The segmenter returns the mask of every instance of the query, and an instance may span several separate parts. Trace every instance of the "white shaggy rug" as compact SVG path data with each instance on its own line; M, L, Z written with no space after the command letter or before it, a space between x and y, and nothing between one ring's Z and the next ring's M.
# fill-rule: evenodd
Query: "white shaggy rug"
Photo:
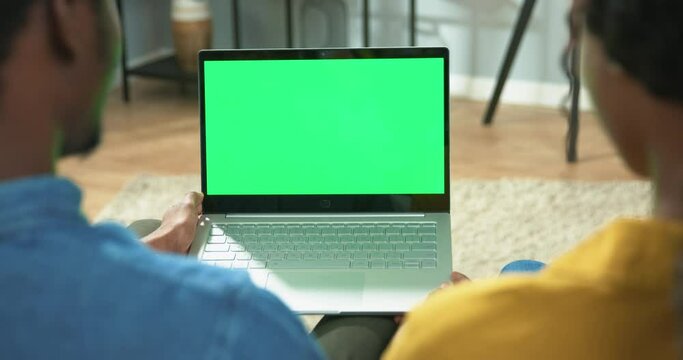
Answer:
M651 204L651 186L645 182L588 182L503 179L499 180L457 180L452 183L452 224L454 268L474 278L493 277L507 262L520 259L533 259L548 262L570 249L598 228L617 217L640 217L649 215ZM169 206L180 199L187 191L200 191L200 181L198 175L165 177L157 176L141 176L131 181L103 211L97 216L96 220L111 220L126 224L141 218L159 218Z

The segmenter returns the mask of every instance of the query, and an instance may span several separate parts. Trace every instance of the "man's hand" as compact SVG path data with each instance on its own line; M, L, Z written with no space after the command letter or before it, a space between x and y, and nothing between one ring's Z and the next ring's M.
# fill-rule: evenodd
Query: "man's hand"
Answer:
M194 238L199 217L202 213L202 205L203 195L200 193L192 192L185 195L184 199L180 202L170 207L164 215L161 224L159 228L144 238L143 241L152 248L159 251L183 254L187 254Z
M466 275L458 272L451 272L450 282L442 283L439 288L432 291L429 296L431 296L438 292L451 286L459 283L471 281ZM399 315L394 318L396 323L400 325L403 321L405 315Z

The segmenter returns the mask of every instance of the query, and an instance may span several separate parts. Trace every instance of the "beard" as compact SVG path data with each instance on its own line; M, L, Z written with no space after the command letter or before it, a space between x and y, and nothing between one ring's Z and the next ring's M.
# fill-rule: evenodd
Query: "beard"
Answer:
M92 116L89 123L93 125L88 128L89 129L81 130L77 139L72 131L71 134L67 131L59 149L59 153L60 157L75 156L81 156L86 157L92 154L101 142L102 134L100 124L100 116Z
M77 129L66 129L60 149L60 156L82 156L86 157L93 153L100 143L102 138L101 123L107 96L113 84L113 79L122 44L118 38L118 23L115 14L115 9L111 3L105 5L103 0L93 0L94 9L98 18L96 33L99 40L98 42L97 55L104 69L99 77L99 89L93 93L92 107Z
M60 153L62 157L73 156L81 156L86 157L92 154L99 145L101 141L101 132L97 129L80 143L76 144L72 142L63 142Z

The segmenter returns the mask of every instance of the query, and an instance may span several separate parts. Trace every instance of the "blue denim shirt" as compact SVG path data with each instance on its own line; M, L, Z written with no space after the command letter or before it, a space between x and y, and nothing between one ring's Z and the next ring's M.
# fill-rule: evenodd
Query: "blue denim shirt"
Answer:
M247 274L210 267L180 256L161 255L148 250L129 230L113 224L91 226L80 212L81 192L69 181L48 176L0 183L0 359L321 359L320 351L296 317L273 295L252 285Z

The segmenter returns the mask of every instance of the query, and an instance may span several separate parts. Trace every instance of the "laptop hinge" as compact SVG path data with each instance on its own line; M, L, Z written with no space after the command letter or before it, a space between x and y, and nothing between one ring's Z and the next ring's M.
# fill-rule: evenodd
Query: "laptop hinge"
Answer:
M379 214L374 214L360 213L358 214L226 214L226 218L385 218L389 217L394 218L422 218L426 215L422 213L401 213Z

